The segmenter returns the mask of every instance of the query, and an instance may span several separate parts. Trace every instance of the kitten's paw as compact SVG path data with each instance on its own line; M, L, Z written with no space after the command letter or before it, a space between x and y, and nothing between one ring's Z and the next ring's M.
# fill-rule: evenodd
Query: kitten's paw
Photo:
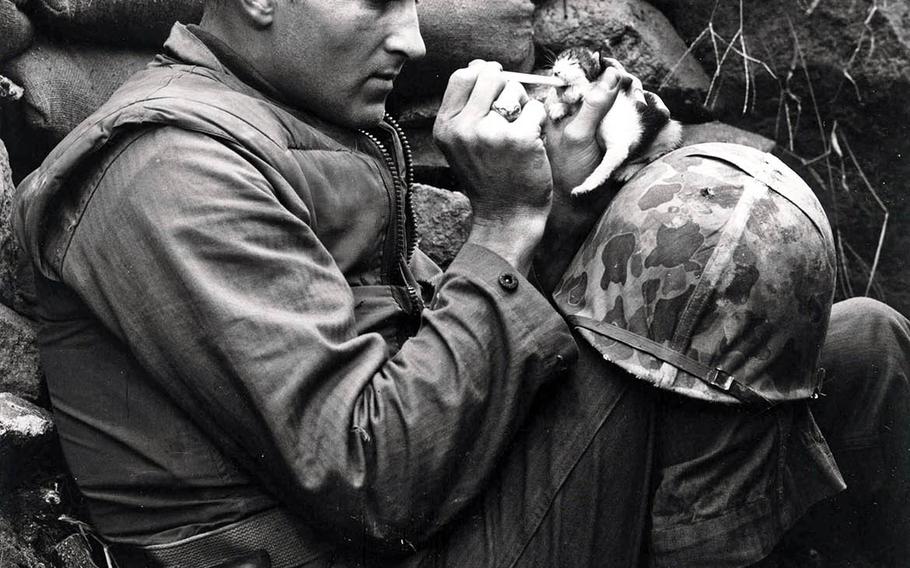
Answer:
M638 173L647 164L643 163L631 163L617 169L612 176L612 179L620 183L624 183L628 181Z
M558 122L564 118L568 115L568 106L559 102L558 104L554 104L547 107L547 114L550 120L554 122Z
M578 197L586 194L598 187L591 184L583 183L571 191L571 197Z
M579 103L584 99L585 89L580 86L574 85L567 88L560 98L562 102L568 105L574 105Z

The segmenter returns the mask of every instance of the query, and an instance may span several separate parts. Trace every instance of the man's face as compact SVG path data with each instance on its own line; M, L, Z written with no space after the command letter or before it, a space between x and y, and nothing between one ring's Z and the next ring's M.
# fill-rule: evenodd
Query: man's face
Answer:
M384 116L386 100L394 81L406 60L423 56L426 49L419 32L415 0L284 0L277 3L274 23L275 53L270 80L294 105L330 121L354 127L368 126L377 123Z

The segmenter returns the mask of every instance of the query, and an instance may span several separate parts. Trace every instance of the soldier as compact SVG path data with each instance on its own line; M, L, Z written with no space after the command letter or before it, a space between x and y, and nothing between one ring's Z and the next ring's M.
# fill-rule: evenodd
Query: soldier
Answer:
M444 274L416 249L408 195L410 165L400 132L385 114L385 100L402 65L423 53L414 0L210 0L200 26L175 26L161 54L64 140L17 190L16 230L36 269L41 315L41 354L65 454L99 534L116 545L119 565L210 568L385 565L493 566L638 565L652 483L653 393L574 336L546 297L526 277L551 213L551 197L591 171L601 155L593 133L615 98L621 76L607 72L576 116L541 140L545 111L529 102L512 123L490 109L505 83L497 64L479 61L452 76L436 121L438 139L467 185L475 216L469 242Z

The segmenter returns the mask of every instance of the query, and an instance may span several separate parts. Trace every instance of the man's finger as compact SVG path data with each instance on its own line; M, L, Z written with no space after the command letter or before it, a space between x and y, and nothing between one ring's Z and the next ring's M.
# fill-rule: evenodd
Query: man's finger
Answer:
M450 76L447 87L440 105L437 115L442 117L449 118L454 116L461 112L467 102L476 83L479 71L479 67L472 62L471 67L458 69Z
M490 62L471 68L480 70L469 98L462 111L465 116L477 118L481 118L489 113L493 103L503 90L507 82L501 73L502 67L498 63Z
M514 122L516 127L528 132L534 133L539 137L547 117L544 105L539 101L530 98L523 107L521 112L518 117Z
M619 72L611 68L606 70L600 79L588 92L585 96L582 105L577 114L572 120L572 127L581 138L593 137L599 124L615 102L621 80Z

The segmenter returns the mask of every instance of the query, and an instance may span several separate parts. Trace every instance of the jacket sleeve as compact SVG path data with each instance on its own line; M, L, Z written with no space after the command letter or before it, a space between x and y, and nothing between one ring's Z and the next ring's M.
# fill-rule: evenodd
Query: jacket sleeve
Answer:
M202 135L160 128L138 138L111 165L97 185L64 260L65 279L181 406L188 407L211 436L226 445L294 510L343 537L394 546L428 539L480 494L540 386L575 358L575 345L565 324L544 298L504 260L482 247L467 245L440 279L434 300L424 312L419 330L394 356L378 334L356 335L352 292L332 258L305 221L282 206L259 171L225 144Z

